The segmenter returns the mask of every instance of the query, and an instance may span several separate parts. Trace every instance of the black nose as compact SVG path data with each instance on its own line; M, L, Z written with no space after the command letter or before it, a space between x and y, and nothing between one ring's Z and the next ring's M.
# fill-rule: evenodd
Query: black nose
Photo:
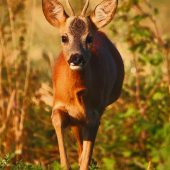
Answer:
M85 62L85 61L82 54L81 54L75 53L77 54L72 54L69 60L68 61L69 64L72 63L75 65L78 65L82 63L84 66Z

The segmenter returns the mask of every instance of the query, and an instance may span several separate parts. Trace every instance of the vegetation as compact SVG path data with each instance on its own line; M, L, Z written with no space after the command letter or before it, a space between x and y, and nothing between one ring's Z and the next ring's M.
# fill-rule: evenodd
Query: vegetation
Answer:
M10 155L8 152L4 158L0 158L0 169L3 170L7 169L14 170L44 170L44 168L40 165L32 165L27 163L23 163L21 159L17 164L13 165L9 165L11 157L15 156L14 155ZM47 170L62 170L59 163L55 161L54 161L52 165L47 167Z
M128 170L140 170L147 169L168 170L170 166L170 102L170 39L169 35L165 35L160 26L160 20L162 20L163 6L168 6L169 1L137 0L119 0L119 6L116 14L113 20L105 31L109 37L115 44L123 57L125 65L125 73L124 84L121 97L117 102L107 108L102 118L94 149L93 156L97 162L93 161L89 169ZM0 105L0 169L4 169L8 166L12 169L60 169L59 164L59 154L56 135L50 119L52 100L52 89L51 74L54 61L61 50L59 35L56 30L47 23L43 15L40 1L31 0L1 0L0 5ZM65 141L69 159L73 169L78 169L77 160L78 157L76 140L73 135L70 129L66 129ZM75 10L78 15L83 5L78 8L77 4L80 4L80 0L71 1ZM88 13L94 9L90 5ZM166 19L163 24L167 27ZM158 5L160 9L153 6ZM63 5L66 2L61 1ZM10 156L5 154L10 153Z

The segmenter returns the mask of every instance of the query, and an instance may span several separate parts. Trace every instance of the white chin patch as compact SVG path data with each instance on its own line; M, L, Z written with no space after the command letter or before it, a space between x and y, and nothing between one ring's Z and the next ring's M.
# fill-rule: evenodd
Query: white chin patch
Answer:
M83 64L81 62L79 65L75 65L72 63L70 63L70 69L75 70L81 70L83 68Z

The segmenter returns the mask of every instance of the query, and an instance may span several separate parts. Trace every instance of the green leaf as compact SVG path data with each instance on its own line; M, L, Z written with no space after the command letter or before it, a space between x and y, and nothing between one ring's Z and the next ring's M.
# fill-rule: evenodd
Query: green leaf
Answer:
M158 9L156 8L154 8L154 11L155 15L158 15L159 13Z
M156 92L153 96L153 100L160 100L162 98L163 94L160 92Z
M133 0L133 4L136 5L138 5L139 1L140 0Z
M145 55L140 55L139 60L139 62L143 62L141 63L145 64L150 60L149 56Z
M60 163L59 163L56 161L54 161L51 166L53 166L51 167L55 170L60 170L61 168Z
M133 33L140 35L138 36L143 36L148 38L152 37L152 32L151 34L150 29L147 28L149 27L143 27L139 26L141 27L134 25L132 28Z
M131 154L131 152L129 151L124 151L123 153L124 157L129 157Z
M104 165L107 169L108 170L113 170L113 166L115 165L115 160L110 158L103 158L102 160L104 164Z
M134 20L138 23L143 19L147 18L149 15L147 14L143 14L145 15L136 15L134 18Z
M100 165L98 165L96 161L94 161L93 157L92 160L92 165L89 166L90 170L94 170L99 169Z
M142 42L140 42L136 44L135 44L130 48L132 52L134 52L138 50L139 48L139 52L142 53L146 46L146 44L143 40Z
M133 117L136 115L136 112L133 108L129 107L127 111L125 113L121 113L119 116L120 118L124 118Z
M160 64L163 60L162 55L158 52L157 52L154 58L150 58L150 62L152 65L156 65L155 66Z

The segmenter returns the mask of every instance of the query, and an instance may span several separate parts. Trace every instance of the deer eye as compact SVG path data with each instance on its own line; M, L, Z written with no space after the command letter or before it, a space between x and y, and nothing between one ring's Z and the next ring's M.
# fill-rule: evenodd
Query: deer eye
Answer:
M93 37L87 37L86 41L88 42L86 43L92 43L93 41Z
M62 36L62 42L65 43L69 40L68 39L66 36Z

